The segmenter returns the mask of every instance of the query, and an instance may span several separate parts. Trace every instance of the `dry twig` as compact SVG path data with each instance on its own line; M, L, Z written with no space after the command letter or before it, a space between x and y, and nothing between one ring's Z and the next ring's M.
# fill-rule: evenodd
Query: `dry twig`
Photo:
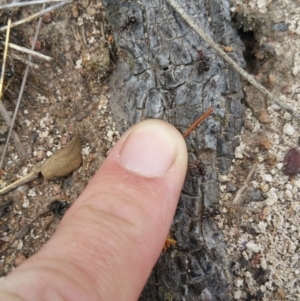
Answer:
M0 99L2 98L2 94L4 78L5 73L6 61L8 51L8 47L10 34L11 23L11 19L9 19L8 22L6 36L4 51L3 57L3 61L1 73L0 84Z
M10 56L19 61L20 61L25 64L30 66L31 67L35 69L39 69L39 65L38 65L23 58L15 54L12 54L11 52Z
M9 9L17 7L22 7L31 5L40 4L55 2L61 2L64 0L31 0L33 1L16 2L11 3L3 5L0 6L0 9Z
M4 119L7 125L10 126L11 122L11 119L7 111L2 102L2 94L4 78L5 73L6 61L7 56L10 32L10 28L11 20L9 19L8 21L6 39L3 57L3 62L1 75L0 84L0 113ZM17 134L13 130L13 135L14 143L18 152L21 157L25 157L26 156L26 152L22 144L21 143L20 139Z
M39 172L37 171L36 173L35 171L16 181L11 184L8 185L4 188L0 190L0 195L2 195L8 192L25 184L39 177Z
M234 198L232 202L232 205L238 205L240 202L241 197L244 192L248 186L250 180L255 171L257 170L258 162L256 162L251 169L244 183L240 189L239 189Z
M35 51L33 49L29 49L25 47L21 46L11 43L8 44L8 45L11 49L18 50L18 51L33 55L46 60L49 61L50 61L54 58L48 56ZM4 42L1 43L4 44Z
M213 108L211 106L207 111L194 122L183 135L184 138L186 138L190 133L192 131L203 121L213 112Z
M23 146L19 137L15 131L12 132L12 133L15 146L18 153L20 157L26 157L27 155L25 148ZM1 101L0 102L0 113L3 118L8 126L10 126L12 121L10 116L8 112Z
M232 59L223 51L221 47L217 44L208 36L205 33L192 19L178 4L175 0L166 0L173 8L192 29L212 48L217 52L220 57L221 57L233 68L251 84L256 88L270 100L275 103L294 117L300 121L300 114L291 107L282 101L258 82L250 75L244 70Z
M9 131L7 137L5 146L2 155L0 163L0 169L1 169L3 164L8 147L10 139L13 129L16 118L21 101L23 94L24 89L27 79L30 67L27 65L25 70L24 75L19 94L18 98L13 117L11 122ZM32 50L34 49L38 36L42 21L42 19L40 16L38 23L38 24L32 45ZM31 53L28 56L28 60L31 61L32 57ZM45 4L42 6L45 7Z
M34 14L24 19L18 21L11 24L11 27L14 27L25 23L33 20L34 19L44 15L45 14L61 7L65 5L66 4L70 3L74 0L66 0L68 1L51 6L46 9L43 9L37 13ZM0 28L0 31L3 31L7 29L7 26L4 26Z

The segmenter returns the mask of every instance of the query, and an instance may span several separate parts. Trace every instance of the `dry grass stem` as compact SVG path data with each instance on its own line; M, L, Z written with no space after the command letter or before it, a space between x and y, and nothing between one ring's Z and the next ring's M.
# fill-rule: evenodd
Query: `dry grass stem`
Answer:
M0 163L0 169L2 168L5 157L8 147L10 139L13 129L16 118L21 101L23 94L24 89L27 79L30 67L27 65L25 69L24 75L21 86L17 102L14 113L9 130L7 137L5 146L2 155ZM38 23L35 35L33 41L31 50L32 49L33 50L35 46L38 36L42 21L42 19L40 16ZM31 61L32 57L31 53L28 56L28 60ZM46 7L44 3L43 8Z
M27 155L25 148L24 148L18 135L14 130L12 133L14 144L18 153L20 157L26 157ZM11 124L11 118L8 112L1 101L0 102L0 113L3 118L8 126L12 125Z
M208 36L205 33L192 19L178 4L175 0L166 0L173 8L192 29L212 48L217 52L220 57L221 57L233 68L251 84L270 100L275 103L294 117L300 121L300 114L291 107L282 101L258 82L250 75L244 70L232 59L223 51L221 47L217 44Z
M65 0L33 0L33 1L15 2L3 5L0 6L0 9L9 9L17 7L22 7L32 5L48 3L55 2L62 2Z
M8 46L12 49L17 50L21 52L29 54L44 59L48 61L51 61L53 58L43 54L37 52L32 49L29 49L25 47L19 46L15 44L11 43L9 43ZM4 42L3 43L4 45Z
M11 20L9 19L8 21L6 38L3 57L3 62L1 75L0 84L0 113L3 118L9 127L11 123L11 119L7 111L2 102L2 96L4 77L5 73L6 61L8 49L10 30ZM15 146L21 158L26 156L26 152L22 144L21 143L19 136L14 132L13 133L13 138Z
M15 54L10 54L10 56L19 61L25 64L30 66L30 67L35 69L39 69L39 65L33 63Z
M0 190L0 195L3 195L14 189L19 187L39 177L39 172L33 172L29 174L16 181Z
M8 22L6 36L4 51L3 56L3 62L1 71L0 86L0 101L2 97L2 95L3 85L5 72L6 62L7 55L8 51L8 47L10 34L11 23L11 19L9 19Z
M66 4L70 3L74 0L66 0L68 1L51 6L46 9L42 9L42 10L24 19L18 21L11 24L11 27L14 27L23 24L27 22L29 22L39 17L44 15L45 14L61 7L65 5ZM0 31L3 31L7 29L7 26L4 26L0 28Z
M251 179L255 171L257 170L258 162L256 162L251 169L243 185L242 186L238 191L235 196L232 202L232 205L238 205L241 201L241 197L244 192L248 186L249 182Z

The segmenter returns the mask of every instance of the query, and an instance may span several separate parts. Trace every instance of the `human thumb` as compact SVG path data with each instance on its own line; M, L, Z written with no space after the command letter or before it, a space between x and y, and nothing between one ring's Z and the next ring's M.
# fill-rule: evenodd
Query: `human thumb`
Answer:
M0 301L5 294L5 300L55 301L62 300L66 301L103 300L133 301L137 299L162 249L174 215L187 168L187 155L186 146L181 134L172 126L166 122L155 120L147 120L136 125L127 131L111 151L109 155L81 195L68 211L50 241L34 256L21 265L1 282L0 289Z

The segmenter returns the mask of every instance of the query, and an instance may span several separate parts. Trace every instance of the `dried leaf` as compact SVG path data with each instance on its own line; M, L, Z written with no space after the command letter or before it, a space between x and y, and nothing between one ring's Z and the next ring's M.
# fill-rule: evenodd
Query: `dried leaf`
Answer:
M66 147L60 150L53 155L44 162L41 167L40 171L45 180L50 180L56 177L64 177L68 175L75 170L81 165L82 161L81 149L80 140L78 134Z

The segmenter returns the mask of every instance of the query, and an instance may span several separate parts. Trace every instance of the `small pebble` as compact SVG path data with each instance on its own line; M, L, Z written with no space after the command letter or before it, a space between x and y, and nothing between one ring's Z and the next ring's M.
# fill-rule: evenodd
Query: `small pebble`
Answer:
M254 252L254 253L258 253L261 249L260 246L257 245L257 244L250 242L249 241L246 245L246 248Z
M293 189L293 185L292 185L289 183L288 182L285 186L286 189L292 190Z
M19 250L20 251L23 247L23 242L24 241L20 240L17 246L17 250Z
M263 174L262 176L262 180L266 182L273 182L273 178L271 174Z
M300 188L300 180L298 180L293 183L295 184L297 188Z
M223 183L227 181L228 178L227 175L219 175L218 180L219 178L219 182Z
M276 188L272 187L266 194L267 197L270 198L274 199L278 199L278 194L277 196Z
M259 144L260 147L266 150L269 150L271 148L271 144L269 140L266 138L264 137L260 139Z
M44 14L42 18L42 22L46 24L48 24L52 22L53 17L51 12L47 12L49 13Z
M287 200L292 200L293 198L293 194L290 190L286 189L288 190L285 190L284 195L284 199Z
M269 166L273 166L277 163L277 159L275 155L271 154L268 154L265 160L266 164Z
M280 91L282 92L280 93L287 94L291 94L292 92L292 86L290 85L286 85L282 87ZM285 112L288 114L290 113Z
M45 154L46 153L42 150L38 150L36 153L36 157L40 160L44 158Z
M16 190L20 192L22 194L26 195L29 190L29 187L26 183L25 185L19 186Z
M266 233L267 227L267 223L263 222L259 222L258 227L258 228L260 231L260 233Z
M51 151L47 151L46 155L48 156L46 157L49 157L53 155L53 154Z
M229 192L235 192L237 189L235 185L231 182L228 182L226 186L226 190Z
M260 114L258 119L259 119L260 122L265 123L270 123L271 121L271 120L267 111L263 109L264 110L261 110Z
M25 209L29 207L29 203L30 204L28 199L26 197L23 202L22 207L23 208Z
M279 22L281 23L277 23L273 25L273 30L275 31L279 31L283 32L287 31L287 30L289 26L290 25L283 22Z
M246 145L243 143L241 143L237 148L236 146L235 153L235 158L240 159L244 158L243 157L243 153L245 149Z
M234 281L234 285L237 287L239 287L243 285L244 281L243 279L239 278L238 278Z
M266 259L265 258L261 258L261 262L260 262L262 269L266 270L268 266L267 263Z
M270 206L265 206L262 211L260 215L260 218L263 220L265 220L270 214L272 210Z
M269 185L267 184L262 184L260 187L261 191L264 193L268 191L269 191Z
M87 14L91 16L95 15L97 11L96 10L94 7L88 7L87 10Z
M292 136L294 134L295 130L293 126L291 124L287 123L286 123L283 128L283 133L289 136Z
M277 295L279 299L284 300L286 296L286 294L284 290L284 289L279 287L276 292Z
M242 293L242 291L237 291L235 292L234 293L234 299L239 300L240 300Z
M290 114L287 112L285 112L283 116L283 120L284 119L288 121L290 121L292 118L291 114Z
M67 137L63 135L60 139L61 144L63 145L67 145L68 143L68 138Z
M272 206L277 203L277 199L274 199L268 198L264 201L265 205L269 206Z
M108 142L109 140L111 142L113 140L113 136L114 132L111 130L110 129L107 133Z
M19 254L18 254L14 261L15 266L16 266L20 265L24 260L25 262L26 257L21 253Z

